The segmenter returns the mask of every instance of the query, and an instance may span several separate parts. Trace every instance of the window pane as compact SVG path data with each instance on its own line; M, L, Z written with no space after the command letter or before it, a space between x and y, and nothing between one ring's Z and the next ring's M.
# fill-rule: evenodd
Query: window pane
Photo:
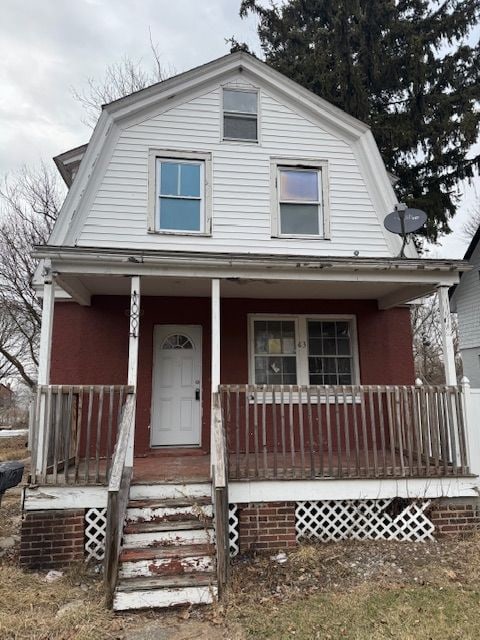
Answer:
M268 338L267 333L267 321L255 321L254 324L255 353L267 353L267 342Z
M255 356L255 384L296 384L296 356L269 356L265 357L259 356Z
M280 212L281 234L300 234L319 235L318 205L290 204L280 204Z
M194 231L200 231L200 200L176 199L160 197L160 224L159 226L161 230Z
M161 178L160 191L161 195L178 195L178 181L179 163L161 162Z
M256 118L246 118L224 115L224 137L230 139L257 140L257 122Z
M179 195L185 196L196 197L200 197L200 165L188 163L180 165L180 191Z
M284 169L280 171L280 201L289 200L303 200L309 202L318 202L318 175L317 171L309 171L287 170Z
M224 90L224 111L228 111L257 114L257 93L253 92L229 90Z

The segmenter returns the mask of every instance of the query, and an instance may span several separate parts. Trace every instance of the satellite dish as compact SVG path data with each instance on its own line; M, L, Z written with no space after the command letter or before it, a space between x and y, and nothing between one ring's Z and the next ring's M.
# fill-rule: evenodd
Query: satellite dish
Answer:
M417 232L424 225L427 220L427 214L422 210L411 208L407 208L405 204L396 204L393 212L387 215L384 220L384 225L386 229L392 233L399 235L403 238L403 242L399 257L405 258L404 250L406 245L409 240L408 235Z

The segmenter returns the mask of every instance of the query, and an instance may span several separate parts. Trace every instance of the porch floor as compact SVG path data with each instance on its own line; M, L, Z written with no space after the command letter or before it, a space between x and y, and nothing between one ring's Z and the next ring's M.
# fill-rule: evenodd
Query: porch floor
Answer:
M411 459L404 455L402 461L397 453L394 460L389 452L383 458L383 452L369 450L368 455L368 462L363 454L357 462L353 455L348 463L344 455L339 456L334 452L330 459L326 451L321 460L319 452L315 452L312 472L310 453L305 451L303 463L301 453L295 452L292 464L292 453L288 452L284 460L283 454L277 454L275 463L274 453L259 453L256 462L254 453L249 454L229 455L229 480L270 479L316 479L331 478L336 479L426 477L450 477L469 476L468 471L445 464L441 461L429 460L427 465L423 459L420 463L413 455ZM210 478L210 454L175 453L156 453L143 457L135 457L132 484L147 484L208 482ZM101 480L96 479L96 461L90 461L88 474L85 461L81 459L78 471L78 482L74 482L75 472L74 465L69 465L66 481L64 470L59 468L56 480L51 472L47 477L47 484L52 485L77 484L84 485L103 484ZM106 467L106 460L99 460L98 472L101 479L105 477ZM375 456L377 461L374 465Z

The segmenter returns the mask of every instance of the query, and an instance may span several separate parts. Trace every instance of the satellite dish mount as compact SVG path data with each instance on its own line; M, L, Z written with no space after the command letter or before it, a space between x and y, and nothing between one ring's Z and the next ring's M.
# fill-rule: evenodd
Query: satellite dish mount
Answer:
M427 220L427 214L421 210L409 208L403 203L399 203L394 206L394 211L389 214L385 217L384 224L385 228L392 233L402 236L403 243L398 258L405 258L405 248L410 239L409 236L419 230L424 225Z

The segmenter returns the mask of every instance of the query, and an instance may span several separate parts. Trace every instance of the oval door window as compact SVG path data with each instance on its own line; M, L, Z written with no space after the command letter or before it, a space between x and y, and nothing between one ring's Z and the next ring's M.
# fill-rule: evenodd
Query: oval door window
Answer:
M167 337L164 341L162 345L162 349L192 349L194 348L193 344L190 339L186 336L181 334L174 334Z

